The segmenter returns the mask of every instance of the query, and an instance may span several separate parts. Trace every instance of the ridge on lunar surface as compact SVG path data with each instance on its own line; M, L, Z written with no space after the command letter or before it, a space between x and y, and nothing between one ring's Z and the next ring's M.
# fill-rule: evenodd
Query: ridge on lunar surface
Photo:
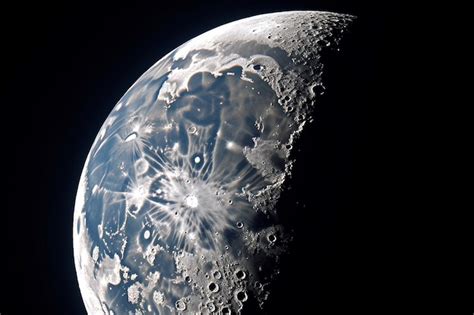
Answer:
M88 314L237 314L250 299L263 308L270 292L267 288L278 273L278 261L291 242L291 234L279 220L277 202L292 169L291 150L305 124L312 121L312 110L323 87L321 79L322 70L321 51L336 48L353 17L329 12L296 11L261 15L226 24L196 37L169 53L144 73L119 101L102 126L87 158L79 184L74 215L74 254L78 280Z

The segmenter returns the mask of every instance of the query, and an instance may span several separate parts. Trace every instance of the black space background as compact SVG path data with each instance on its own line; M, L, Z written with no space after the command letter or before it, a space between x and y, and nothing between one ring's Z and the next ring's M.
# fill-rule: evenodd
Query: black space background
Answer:
M326 77L327 92L319 107L316 123L306 130L300 143L292 188L282 200L281 207L288 210L286 219L296 228L296 240L293 255L283 261L282 274L269 301L268 314L346 314L350 312L382 312L412 298L396 289L408 258L397 254L400 250L398 240L404 233L394 227L402 203L399 197L405 191L400 185L407 151L399 151L399 135L405 133L400 111L408 111L400 93L402 80L406 82L406 55L411 51L398 15L402 8L395 2L323 1L178 1L91 5L80 3L31 5L24 2L3 10L3 70L7 97L1 101L1 137L4 159L2 174L2 232L6 233L1 252L3 287L0 302L0 314L85 314L75 274L72 244L72 216L78 180L88 152L100 127L116 102L143 72L172 49L205 31L234 20L262 13L290 10L324 10L355 14L359 17L341 57L329 60ZM296 197L306 208L293 204Z

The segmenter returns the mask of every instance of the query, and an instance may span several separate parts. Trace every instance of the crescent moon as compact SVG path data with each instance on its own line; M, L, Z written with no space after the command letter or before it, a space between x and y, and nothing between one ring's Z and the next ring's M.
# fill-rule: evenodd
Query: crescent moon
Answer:
M324 66L321 56L322 51L337 51L339 43L353 20L353 16L328 12L293 11L260 15L227 24L203 34L183 44L162 58L141 76L116 104L100 130L87 157L80 181L75 204L73 233L75 262L78 280L88 314L178 314L213 313L232 314L241 312L251 298L262 309L269 293L267 286L277 277L279 259L291 244L291 234L279 220L279 213L291 209L278 209L278 200L290 175L294 161L291 154L295 142L313 118L313 110L324 87L322 77Z

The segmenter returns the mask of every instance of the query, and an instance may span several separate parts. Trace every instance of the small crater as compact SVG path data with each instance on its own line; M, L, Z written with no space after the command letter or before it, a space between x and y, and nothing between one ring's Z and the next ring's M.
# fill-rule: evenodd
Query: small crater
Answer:
M196 126L193 125L188 128L188 132L191 134L196 134L197 130Z
M186 304L183 300L179 300L177 301L176 301L175 305L177 310L180 311L184 311L186 308Z
M210 302L206 304L206 306L210 312L214 312L216 309L215 305L213 304L215 303Z
M146 173L147 172L149 167L149 163L143 158L139 158L135 163L135 168L137 175L141 175Z
M209 291L213 292L214 293L218 292L219 291L219 287L216 283L212 282L210 283L209 283L208 287Z
M246 278L246 273L243 271L239 269L239 271L238 269L235 273L236 278L237 276L237 279L242 280Z
M215 271L213 274L213 276L214 278L219 280L220 279L222 278L222 275L220 271Z
M244 291L238 291L235 295L236 299L241 302L243 302L247 301L248 297L247 293Z

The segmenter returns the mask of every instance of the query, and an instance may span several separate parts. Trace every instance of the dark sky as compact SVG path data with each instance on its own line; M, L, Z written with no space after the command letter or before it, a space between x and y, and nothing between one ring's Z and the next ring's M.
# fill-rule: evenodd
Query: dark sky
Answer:
M371 301L383 299L381 278L389 282L392 278L382 266L390 257L376 254L391 244L392 237L382 241L377 235L388 223L390 215L380 215L382 209L395 216L396 203L387 202L386 193L393 184L380 177L380 173L387 175L397 172L396 158L399 153L388 149L387 143L396 143L394 132L385 125L395 121L400 102L399 90L406 47L402 39L403 27L396 21L400 8L396 2L382 1L378 4L358 1L313 0L233 1L171 1L135 2L126 4L88 5L81 2L58 5L20 3L2 12L11 19L2 20L3 62L6 96L2 102L2 154L6 161L3 168L4 194L2 226L6 224L1 260L8 264L2 271L3 292L0 301L0 314L85 314L75 275L72 244L72 220L75 195L80 174L88 152L99 129L114 105L141 74L172 49L203 32L228 22L257 14L289 10L324 10L354 14L359 17L358 35L352 41L354 55L337 66L328 82L338 82L337 74L345 65L351 69L343 84L352 94L343 89L328 98L339 105L333 110L322 110L329 118L318 127L324 136L303 140L306 147L316 146L320 152L337 152L316 157L302 153L308 163L321 163L317 181L308 181L302 190L308 195L324 191L319 207L327 210L314 217L314 224L305 227L317 234L319 262L314 265L305 262L300 284L306 286L307 281L315 281L312 292L299 295L293 293L300 287L288 287L288 301L272 300L273 314L288 314L288 304L312 306L311 314L340 314L347 310L356 311L366 310ZM298 262L293 261L294 269L298 271ZM307 248L315 245L308 240ZM339 126L339 133L331 133ZM307 273L317 273L314 278Z

